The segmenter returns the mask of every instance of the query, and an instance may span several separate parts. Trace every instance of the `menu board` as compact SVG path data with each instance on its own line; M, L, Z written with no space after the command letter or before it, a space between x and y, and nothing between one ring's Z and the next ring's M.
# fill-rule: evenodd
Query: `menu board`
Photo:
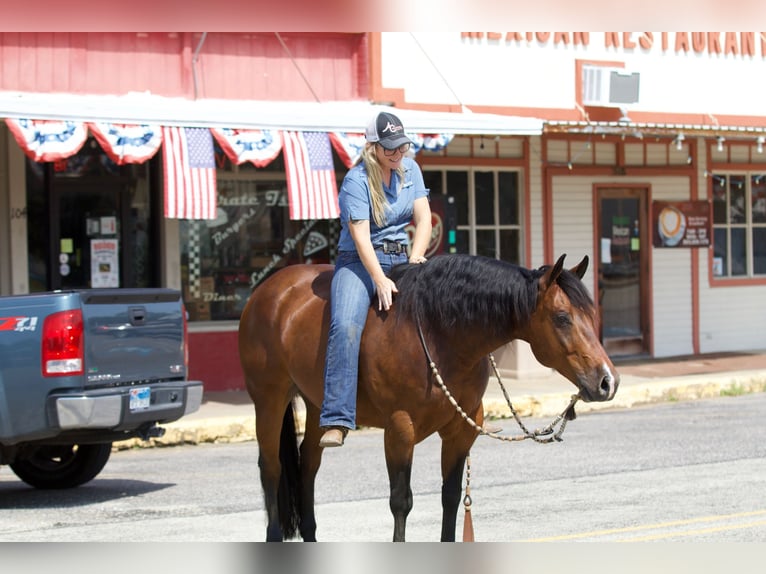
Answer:
M711 238L711 202L703 201L656 201L652 202L652 213L653 243L654 247L709 247Z

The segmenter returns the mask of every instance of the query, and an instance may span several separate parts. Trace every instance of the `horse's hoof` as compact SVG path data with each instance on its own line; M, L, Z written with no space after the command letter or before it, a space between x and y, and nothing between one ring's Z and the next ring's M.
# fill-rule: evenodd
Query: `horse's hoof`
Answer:
M339 447L343 446L345 437L348 431L347 429L336 427L329 429L324 433L319 442L319 446L323 448Z

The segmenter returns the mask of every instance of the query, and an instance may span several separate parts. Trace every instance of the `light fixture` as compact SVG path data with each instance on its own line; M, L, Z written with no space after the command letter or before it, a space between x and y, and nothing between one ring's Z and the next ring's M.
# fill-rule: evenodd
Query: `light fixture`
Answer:
M717 144L716 148L718 152L723 152L723 143L725 142L725 138L723 136L719 136L718 138L717 136Z
M685 138L683 134L684 133L679 133L675 139L676 146L676 150L678 151L682 151L683 147L683 142Z
M763 148L765 141L766 143L766 138L763 137L765 136L759 136L757 139L757 153L761 154L762 152L763 154Z

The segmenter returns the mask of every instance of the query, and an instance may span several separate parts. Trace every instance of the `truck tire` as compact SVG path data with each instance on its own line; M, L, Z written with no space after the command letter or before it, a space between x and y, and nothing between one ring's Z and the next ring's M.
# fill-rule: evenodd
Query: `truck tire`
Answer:
M109 458L112 446L110 442L103 444L67 445L56 445L42 446L29 458L15 461L9 465L12 470L22 481L38 489L63 489L77 487L93 479L103 469Z

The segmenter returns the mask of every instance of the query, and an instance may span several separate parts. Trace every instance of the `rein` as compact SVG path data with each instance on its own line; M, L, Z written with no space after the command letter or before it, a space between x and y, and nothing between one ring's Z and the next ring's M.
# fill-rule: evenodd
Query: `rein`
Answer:
M481 435L507 442L515 442L528 439L541 443L560 442L568 421L575 418L574 406L580 398L579 394L572 395L570 402L564 410L550 424L543 428L529 431L514 408L505 387L502 382L494 357L490 352L488 356L496 378L511 412L523 434L515 436L502 436L497 433L488 432L476 423L460 406L447 388L429 351L422 331L419 316L417 320L418 333L427 359L433 375L440 388L461 417ZM556 425L560 425L557 431Z

